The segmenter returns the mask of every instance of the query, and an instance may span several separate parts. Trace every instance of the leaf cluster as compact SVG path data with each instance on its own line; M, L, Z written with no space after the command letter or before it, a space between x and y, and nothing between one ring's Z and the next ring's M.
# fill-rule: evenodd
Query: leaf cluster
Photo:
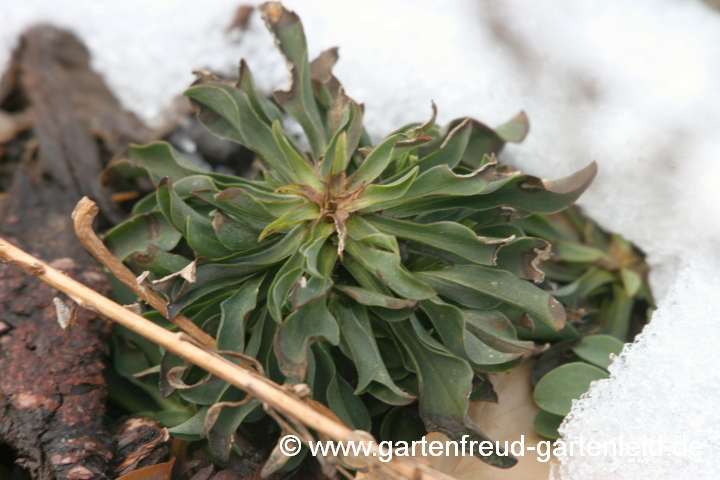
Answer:
M597 170L594 163L566 178L550 182L498 164L495 156L506 142L523 140L529 125L523 113L494 129L468 118L437 126L435 104L429 121L404 126L374 146L363 125L364 106L347 96L332 72L338 49L329 49L310 62L303 28L297 16L277 3L267 3L260 10L290 68L290 87L274 93L274 103L257 91L248 65L241 61L238 82L230 83L203 73L185 93L196 107L199 120L215 135L242 144L254 152L263 169L251 180L200 169L166 142L134 147L110 167L120 175L150 177L157 189L135 205L132 218L108 232L105 244L137 273L147 272L148 286L167 296L169 316L182 313L217 339L217 349L255 358L270 379L280 383L306 383L317 400L353 429L372 430L383 437L413 426L407 408L416 409L426 431L441 431L453 439L487 440L468 416L469 401L488 396L487 373L507 371L536 349L533 341L519 338L518 331L565 332L567 298L540 287L546 273L537 266L550 255L550 243L512 219L561 211L574 202L590 184ZM228 458L239 426L263 420L262 406L245 394L166 353L152 352L155 378L133 379L137 383L159 382L162 403L172 399L187 406L171 431L176 437L195 440L205 437L219 458ZM498 451L482 459L498 467L513 466L515 459ZM284 128L287 114L303 128L304 139L295 138ZM159 312L144 314L166 325Z
M583 215L577 207L572 207L560 213L547 216L534 215L513 220L512 225L531 235L548 240L552 245L552 256L538 266L546 275L545 287L564 305L568 314L568 321L562 330L556 333L541 327L532 332L521 330L519 336L538 342L548 342L553 345L540 356L534 366L532 378L535 402L543 410L536 415L535 428L539 434L549 438L559 438L557 429L571 409L572 401L588 391L590 382L607 377L612 355L620 355L625 342L630 342L649 320L654 308L654 301L647 281L648 267L641 252L620 235L607 233Z

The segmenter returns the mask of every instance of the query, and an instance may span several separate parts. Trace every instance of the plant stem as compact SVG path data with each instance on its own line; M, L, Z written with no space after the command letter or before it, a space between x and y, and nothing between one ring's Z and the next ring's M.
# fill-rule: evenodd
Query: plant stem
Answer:
M122 325L203 369L256 397L266 405L294 421L305 425L322 435L337 442L368 441L367 434L353 431L345 425L321 413L286 389L251 371L247 370L199 344L186 334L180 333L175 334L116 303L0 238L0 259L14 266L65 293L82 307L96 312ZM372 451L376 453L367 457L368 467L391 473L396 477L418 480L452 480L448 476L408 458L397 457L386 463L380 463L381 453L377 445L373 442Z

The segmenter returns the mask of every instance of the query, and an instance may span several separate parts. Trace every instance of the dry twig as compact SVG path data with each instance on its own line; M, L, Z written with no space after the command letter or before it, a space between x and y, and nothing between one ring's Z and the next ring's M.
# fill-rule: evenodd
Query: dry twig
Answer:
M114 302L0 238L0 259L47 283L66 294L82 307L92 310L122 325L203 369L252 395L269 407L297 424L304 424L321 435L338 442L368 441L367 432L356 432L336 420L317 411L290 391L254 373L249 371L200 345L183 333L175 334ZM381 453L377 444L372 443L373 455L367 457L367 467L396 477L417 480L452 480L448 476L408 458L397 457L386 463L380 463ZM78 219L81 215L87 220L90 216L75 214ZM88 208L88 202L81 202Z
M144 286L138 284L136 277L127 267L112 254L98 237L92 227L93 222L98 213L98 206L87 197L83 197L78 203L72 215L78 239L88 251L118 279L129 288L140 298L166 317L168 316L167 303L161 296ZM183 315L177 315L168 319L204 346L211 349L215 347L215 340L189 319Z

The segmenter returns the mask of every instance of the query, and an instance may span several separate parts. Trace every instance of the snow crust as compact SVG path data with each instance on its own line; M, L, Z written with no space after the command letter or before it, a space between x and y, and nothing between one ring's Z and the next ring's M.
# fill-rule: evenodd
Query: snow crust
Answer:
M567 457L554 473L556 479L715 479L720 466L720 330L717 313L720 309L720 217L718 213L720 173L720 13L695 0L546 0L539 2L518 0L433 2L429 0L382 1L288 0L286 4L301 14L313 56L331 46L340 45L340 60L335 70L350 96L366 104L366 123L376 138L404 123L428 118L432 98L440 108L439 122L471 115L493 126L525 109L531 120L531 132L524 144L508 146L503 157L527 172L550 178L562 177L596 159L600 169L596 181L578 203L603 226L626 236L646 252L652 268L651 282L660 304L652 323L612 366L612 378L595 384L587 398L577 402L563 429L567 440L628 441L650 435L683 435L704 445L701 457ZM156 121L165 106L191 82L193 67L232 73L240 57L247 58L257 84L269 90L287 85L286 69L258 15L254 14L247 32L224 33L237 5L236 0L193 2L127 0L110 2L67 0L0 1L0 66L5 63L21 31L31 24L45 21L72 28L83 38L93 54L93 62L125 105L150 121Z

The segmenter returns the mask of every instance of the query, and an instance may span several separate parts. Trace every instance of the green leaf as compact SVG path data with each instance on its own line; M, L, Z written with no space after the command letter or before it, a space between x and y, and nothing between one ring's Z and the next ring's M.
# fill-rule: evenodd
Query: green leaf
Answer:
M290 256L302 243L305 236L305 231L302 226L298 226L276 243L270 246L262 246L256 249L242 252L214 261L199 261L196 272L196 284L184 284L182 289L183 295L176 298L169 307L169 311L177 313L178 309L185 308L198 299L200 294L195 292L209 291L238 283L248 276L256 272L264 270Z
M126 380L143 391L146 396L152 399L154 403L165 409L172 409L178 405L174 402L163 398L157 386L157 374L147 376L140 378L134 377L134 374L147 370L151 365L150 360L143 350L123 335L116 334L111 338L112 342L113 364L115 371ZM151 345L157 354L159 354L159 350L153 345Z
M415 300L420 300L434 296L435 292L424 283L416 278L402 266L399 255L389 252L379 250L368 246L351 238L346 239L346 252L364 268L373 274L394 291L404 298Z
M527 350L510 352L497 350L477 336L472 330L466 328L466 318L460 308L444 303L438 297L420 302L420 306L430 319L441 338L444 344L451 353L470 362L472 366L481 365L490 365L506 363L522 356Z
M473 383L473 389L469 398L471 402L478 402L483 401L498 404L498 396L487 374L483 375L475 375Z
M214 231L210 232L207 228L208 224L212 230L212 223L206 218L202 217L204 221L199 221L191 216L188 216L185 222L184 229L184 235L185 239L196 255L209 258L223 258L233 253L233 251L225 247L217 238Z
M380 383L393 393L398 402L394 404L399 405L410 404L415 398L402 390L394 383L386 368L375 340L369 318L365 308L355 303L349 305L342 301L337 300L331 303L330 307L339 325L341 333L349 348L356 368L358 372L358 379L355 391L356 396L363 393L372 382Z
M232 252L221 244L217 239L210 220L192 208L173 191L170 177L166 177L161 180L156 190L156 194L160 208L166 219L182 232L193 250L200 255L212 258L218 258L226 256Z
M338 135L331 164L331 174L334 176L346 171L349 160L349 157L347 133L343 131Z
M265 124L272 124L274 120L281 120L282 114L276 106L269 101L263 96L259 95L256 89L253 77L245 60L241 58L239 68L239 76L236 88L246 95L248 102L254 111Z
M531 354L534 350L534 343L530 341L523 341L518 339L516 331L511 322L500 312L493 310L463 310L462 313L467 323L466 328L470 331L481 341L491 348L504 353L519 355L524 355ZM510 361L517 357L506 359L506 361Z
M564 416L571 412L572 400L577 399L583 394L587 392L591 383L597 380L609 378L608 373L597 367L581 362L575 362L560 366L543 376L536 385L533 395L535 403L542 409L552 414Z
M628 297L633 297L637 295L640 290L642 286L643 282L642 276L638 273L628 268L620 268L620 274L626 293Z
M389 441L395 443L405 440L409 445L413 441L418 441L427 433L423 425L417 421L418 413L417 405L412 405L407 407L396 407L389 411L384 417L380 430L379 438L383 441Z
M234 351L238 353L244 353L245 347L245 333L246 323L249 315L256 307L259 290L261 284L265 276L264 274L259 274L244 282L240 288L230 297L225 300L220 304L221 312L221 317L217 337L217 350Z
M216 377L211 377L207 382L199 384L190 382L193 386L187 389L177 390L180 397L189 402L199 405L212 405L217 402L222 395L230 386L228 383Z
M349 149L347 143L348 141L346 128L350 121L351 113L348 109L343 115L342 119L338 125L338 128L333 135L322 160L319 166L319 170L321 178L327 178L330 174L335 175L340 172L334 171L339 168L343 163L345 167L340 171L345 171L349 158ZM336 154L338 157L336 161Z
M532 281L536 283L540 283L544 280L545 274L539 265L543 261L550 259L550 253L551 245L546 241L542 239L531 237L522 237L514 239L503 245L498 252L496 264L497 268L508 271L520 278Z
M352 204L351 211L364 210L373 210L373 206L395 201L396 199L403 198L411 187L418 173L418 168L413 168L402 177L391 183L380 185L370 185L365 188L361 197Z
M134 216L110 230L105 236L104 241L109 250L120 260L124 261L134 253L139 252L145 252L151 244L162 250L173 250L183 236L164 217L160 211Z
M424 200L427 196L431 202L437 199L446 200L464 196L471 196L479 194L489 188L492 174L492 169L483 168L465 175L461 175L454 172L446 165L438 165L419 175L404 195L399 199L376 204L363 210L367 212L386 210L386 216L408 216L404 211L417 205L423 205ZM425 210L413 210L413 214L422 212ZM462 206L459 201L458 206Z
M592 266L576 280L553 291L554 296L567 304L571 304L576 299L590 296L593 291L602 286L615 281L615 276L610 272L602 268Z
M212 191L194 192L195 196L224 212L231 215L236 219L246 224L250 227L259 232L268 224L277 219L268 210L264 204L258 200L246 190L241 188L231 187L217 193ZM300 203L300 198L293 202L295 206ZM288 206L288 210L293 207Z
M624 343L612 336L603 334L596 334L583 337L578 344L571 349L579 358L599 367L607 370L611 362L610 357L611 354L619 355L624 347Z
M472 368L463 360L444 352L439 351L423 342L418 334L422 327L416 322L405 321L390 324L396 336L402 343L410 356L418 374L420 415L428 431L438 431L445 434L453 440L460 441L464 435L468 435L470 441L491 441L488 437L479 431L467 415L473 376ZM490 456L478 456L484 461L499 468L508 468L516 464L517 460L508 453L504 454L496 450ZM453 372L452 376L447 372Z
M554 259L560 261L584 263L592 263L602 259L609 260L608 255L604 252L593 247L574 242L568 241L557 240L553 242L553 249Z
M389 137L382 142L372 150L359 167L348 180L347 190L351 190L364 185L369 185L382 174L392 161L415 148L417 146L397 146L398 143L407 139L403 134L397 134Z
M257 236L257 232L243 224L230 218L218 210L211 212L212 222L212 227L218 239L224 246L230 250L245 250L258 246Z
M328 275L323 275L318 269L318 256L330 235L336 230L333 223L321 222L314 226L311 232L308 241L300 247L299 251L305 258L306 271L312 276L324 279Z
M417 165L422 173L434 167L441 165L447 165L451 170L459 164L468 145L472 128L472 123L467 119L452 129L439 148L434 152L420 159Z
M476 120L472 120L472 133L466 150L463 156L463 162L475 168L479 167L482 163L484 155L497 154L501 152L506 142L521 142L526 136L529 129L529 123L527 117L524 112L521 112L507 122L493 129L482 123ZM450 123L449 127L453 127L463 120L456 120Z
M243 145L252 150L289 183L291 177L283 155L274 140L270 126L263 119L252 107L247 95L232 86L220 83L206 82L189 88L184 94L200 106L198 118L210 131L219 136Z
M128 158L119 157L108 166L108 170L119 172L126 177L132 178L140 176L148 176L156 186L161 179L170 175L176 183L189 176L201 176L208 177L217 182L231 183L235 186L243 186L261 188L261 183L259 182L229 175L214 173L198 165L185 155L179 152L167 142L154 142L143 146L131 145L128 149ZM151 199L145 200L152 205Z
M536 433L541 436L553 440L561 438L558 429L562 423L565 417L559 415L555 415L542 410L537 412L533 424Z
M217 186L210 176L204 175L191 175L172 182L173 191L179 196L184 199L189 199L194 191L205 190L216 190Z
M535 322L533 332L519 325L515 326L519 339L532 340L538 342L556 342L564 340L580 338L580 335L576 328L570 323L566 322L565 326L560 331L555 331L551 329L543 324Z
M352 386L339 374L334 376L330 382L327 393L328 405L347 425L354 429L368 431L371 429L371 419L368 411L364 404L360 401L357 405L353 405L352 399L358 398L354 393Z
M286 302L291 291L302 275L305 259L300 252L295 252L282 266L275 276L268 292L267 302L268 310L271 315L278 323L282 323L282 307Z
M417 305L417 301L398 298L387 295L360 287L345 285L339 285L334 288L341 291L359 303L368 306L377 306L392 309L396 309L411 308Z
M292 175L293 182L308 186L318 191L323 191L324 187L314 169L307 162L293 147L288 140L286 135L281 126L279 120L272 123L272 134L275 141L284 156L287 165Z
M468 174L462 175L454 173L447 165L438 165L426 171L419 176L405 196L406 200L430 196L443 195L475 195L484 191L490 184L489 177L493 170L486 168L482 168Z
M168 318L171 318L179 313L187 307L199 305L206 305L214 299L223 299L231 295L250 275L247 275L243 277L222 279L214 282L205 282L199 285L195 284L190 284L184 280L179 279L173 284L169 295L170 299L168 306Z
M565 322L565 311L562 305L548 293L526 281L522 280L507 272L477 265L457 265L442 270L423 272L414 272L417 277L425 281L442 295L457 299L452 290L454 286L475 291L479 296L510 304L528 313L535 319L555 330L561 329Z
M527 235L542 238L552 243L559 240L578 241L579 239L576 232L570 227L560 222L554 221L546 216L534 214L527 217L514 219L512 224L522 229Z
M593 162L586 167L565 178L551 181L528 175L520 175L513 177L508 181L499 181L501 186L485 199L480 196L476 197L482 204L482 200L489 200L490 206L506 205L524 210L529 212L551 214L559 211L570 205L589 187L597 172L597 164Z
M634 302L633 298L628 297L625 290L621 285L612 284L612 299L609 305L606 309L607 322L603 329L603 333L611 335L621 341L627 341L628 337L633 306Z
M484 265L494 265L496 256L507 239L493 239L477 236L471 229L455 222L441 222L426 224L419 224L375 215L368 217L368 221L379 230L385 234L392 235L435 248L458 256L471 262Z
M399 247L397 243L397 239L392 235L388 235L383 233L367 221L367 216L353 215L346 221L346 225L349 237L355 240L399 254Z
M288 65L291 77L289 89L285 91L278 90L274 92L274 98L283 109L299 122L307 137L315 158L322 156L325 150L326 142L325 131L315 99L311 82L307 43L302 25L297 15L293 12L285 9L280 3L271 2L261 5L260 10L262 15Z
M131 213L132 216L149 213L159 209L154 191L153 191L142 198L135 203L132 208Z
M200 168L184 155L179 152L167 142L154 142L143 146L131 145L128 149L128 158L120 157L109 165L108 169L131 169L127 172L132 172L131 176L148 175L155 186L165 177L170 176L177 181L187 176L198 174L207 174L210 173Z
M390 289L382 282L370 270L366 270L361 264L350 256L346 255L343 260L342 264L359 284L364 288L376 292L381 293L387 296L392 296Z
M470 308L484 310L496 308L502 304L502 300L483 295L479 295L474 286L462 284L456 281L436 276L432 276L428 275L423 277L427 272L416 272L418 278L422 278L429 285L442 297L448 299L454 303Z
M311 202L307 202L291 210L279 218L267 225L258 238L259 241L278 230L293 226L305 221L318 219L320 213L320 209L318 205Z
M191 261L180 255L170 253L159 249L153 245L149 245L146 251L137 253L128 259L128 263L133 266L137 266L137 270L142 271L149 271L161 278L178 272L189 265Z
M467 208L475 210L487 210L502 206L509 206L529 212L550 214L557 212L570 205L589 187L597 171L597 166L594 162L583 169L563 179L550 181L527 175L516 175L492 181L482 192L476 195L456 195L449 188L447 194L424 198L420 198L386 209L383 214L387 216L405 217L433 211L460 208ZM414 182L417 184L422 176ZM427 175L431 170L422 174Z
M371 421L369 413L362 400L359 396L355 395L351 386L337 371L332 356L326 347L319 342L311 347L316 361L316 372L312 390L314 399L328 406L340 419L344 423L353 429L360 429L369 430L371 426Z
M342 264L359 284L363 288L392 298L391 290L376 277L371 271L367 270L357 261L353 259L350 255L346 255L343 260ZM401 321L409 318L411 312L410 308L393 309L382 307L371 307L372 312L385 321L389 322L396 321Z
M252 326L250 336L244 353L249 356L256 358L264 365L271 352L274 338L277 326L277 323L268 318L267 309L260 306L252 316L257 318Z
M513 142L515 143L522 142L526 136L529 130L529 121L525 113L522 111L511 119L495 128L495 133L506 142Z
M296 283L291 293L291 306L293 310L300 308L308 303L328 294L334 283L332 275L338 256L337 250L331 243L324 243L318 253L316 266L319 276L310 276L309 280L300 279L302 280ZM306 272L308 267L308 262L306 262Z
M205 407L200 408L194 416L180 425L169 429L169 431L173 437L181 440L192 441L196 441L201 439L201 433L203 432L204 422L209 407L205 406Z
M328 121L331 132L343 129L347 132L347 137L345 150L350 157L359 146L370 146L369 137L363 126L364 112L364 107L345 94L344 90L340 88L330 104L328 115ZM347 123L345 123L346 117L349 117Z
M239 107L235 101L232 94L217 82L205 81L198 85L193 86L184 92L185 96L192 100L194 105L197 109L197 118L208 130L219 137L250 147L244 134L240 119ZM257 120L258 124L262 125L262 120L258 115ZM269 162L274 161L270 158Z
M229 461L234 436L237 430L250 414L262 408L262 403L256 399L252 399L245 404L237 407L229 406L224 406L212 428L207 434L208 442L213 452L217 455L220 460ZM231 388L221 397L219 401L228 402L237 402L245 398L246 393L235 388Z
M336 320L327 308L325 299L321 298L291 313L277 329L274 341L274 348L280 370L289 378L296 382L302 382L305 376L307 368L308 347L318 338L324 338L332 344L337 345L340 339L340 333Z

